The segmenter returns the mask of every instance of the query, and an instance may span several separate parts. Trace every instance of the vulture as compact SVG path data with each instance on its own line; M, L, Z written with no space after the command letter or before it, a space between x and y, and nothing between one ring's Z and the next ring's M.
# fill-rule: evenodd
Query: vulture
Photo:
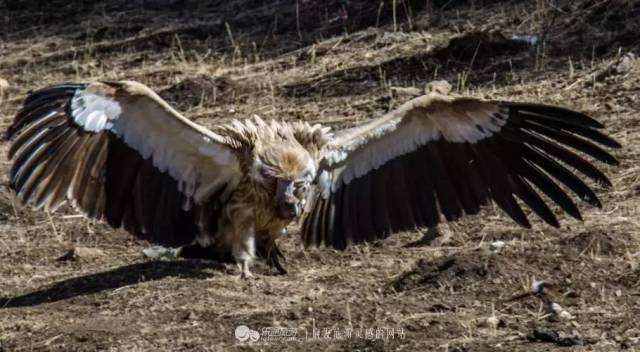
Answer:
M208 130L184 117L151 89L136 81L100 82L54 85L30 93L4 137L10 140L10 186L21 203L52 212L66 202L90 218L101 220L114 228L123 228L135 237L168 248L179 249L184 257L201 255L228 259L237 263L241 277L251 277L250 265L256 257L264 258L268 264L285 273L278 260L283 257L275 241L293 221L300 221L303 245L339 248L384 239L392 233L435 226L474 214L493 202L519 225L530 228L529 214L534 214L550 226L559 227L556 206L577 220L582 218L575 199L600 207L601 203L587 179L604 187L611 186L610 180L590 159L614 166L619 163L607 150L621 145L600 130L605 126L587 115L561 107L532 103L480 99L432 92L409 100L397 109L354 128L339 131L302 121L265 121L257 116L219 124Z

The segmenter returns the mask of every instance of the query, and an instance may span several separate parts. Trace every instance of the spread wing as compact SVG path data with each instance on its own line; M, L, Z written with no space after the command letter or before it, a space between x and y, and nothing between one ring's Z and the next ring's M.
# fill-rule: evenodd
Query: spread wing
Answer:
M206 216L214 217L216 205L236 186L239 173L239 163L231 148L224 144L222 137L184 118L149 88L137 82L126 81L60 85L46 88L30 94L7 132L6 137L14 140L8 155L13 161L10 172L10 185L22 202L54 211L66 200L90 217L105 220L113 227L123 227L138 237L169 246L181 245L193 241L199 228L212 226Z
M467 214L477 214L482 206L494 202L521 226L531 226L517 199L526 205L545 222L557 228L558 222L542 194L574 218L581 219L578 208L561 185L588 203L600 207L600 202L593 191L574 170L606 187L612 185L607 177L583 157L588 156L611 165L619 163L603 147L619 148L619 144L599 131L604 126L586 115L559 107L534 104L494 101L429 94L409 101L395 111L365 125L340 133L330 143L320 162L319 191L303 223L303 238L306 245L327 245L342 249L350 244L376 240L398 231L434 226L443 220L453 221Z

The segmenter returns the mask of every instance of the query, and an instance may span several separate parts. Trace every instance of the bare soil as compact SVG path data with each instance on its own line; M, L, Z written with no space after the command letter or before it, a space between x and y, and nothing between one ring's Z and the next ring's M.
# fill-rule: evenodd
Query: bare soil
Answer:
M625 146L614 153L621 163L619 167L603 167L615 186L608 190L596 186L604 205L600 210L581 203L583 223L561 216L563 227L554 230L537 221L531 231L518 228L495 208L440 229L442 235L429 246L412 246L420 232L397 234L384 241L339 252L328 249L303 250L295 225L281 243L287 257L288 276L277 276L260 263L254 282L238 281L235 266L207 261L149 261L141 255L148 244L136 241L123 232L83 218L68 207L51 215L22 208L15 202L7 186L8 160L2 158L0 176L0 351L215 351L219 350L310 351L338 350L475 351L609 351L640 350L640 150L637 146L640 135L640 0L520 1L339 1L335 0L255 1L142 0L124 1L0 0L0 77L9 84L0 84L0 127L7 127L28 91L54 83L100 79L131 79L147 83L192 120L209 127L224 120L259 115L265 118L321 122L339 129L377 117L411 98L398 93L397 87L423 87L432 80L447 80L460 94L556 104L587 112L607 125L607 131ZM292 328L297 334L294 340L239 342L233 334L239 324L260 332L269 327ZM57 260L74 247L97 248L97 254ZM394 329L393 335L377 338L376 329ZM334 333L354 329L350 339ZM9 144L0 144L4 156ZM314 327L321 338L313 339Z

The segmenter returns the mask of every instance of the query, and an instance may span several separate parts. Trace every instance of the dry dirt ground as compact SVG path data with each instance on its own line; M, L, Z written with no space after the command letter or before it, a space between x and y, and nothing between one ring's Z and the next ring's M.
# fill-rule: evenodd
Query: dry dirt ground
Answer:
M621 166L604 168L615 187L599 190L604 206L597 210L582 204L584 222L563 218L560 230L536 222L532 231L518 228L495 208L441 229L442 235L430 246L410 247L420 233L397 234L383 242L339 252L327 249L302 250L295 226L281 244L288 258L289 275L276 277L263 264L257 267L258 278L253 282L237 280L235 267L206 261L148 261L140 253L148 244L135 241L124 233L84 219L70 208L48 215L19 207L7 187L6 141L0 144L2 175L0 179L0 351L106 351L323 350L543 351L552 350L595 351L640 350L640 165L640 119L640 1L615 0L546 1L365 1L305 0L275 1L113 0L105 2L0 0L0 80L0 125L6 128L29 90L57 82L102 79L135 79L150 85L190 118L209 127L223 120L257 114L268 119L302 119L342 127L372 119L408 100L396 87L422 87L431 80L449 80L456 93L559 104L589 113L607 125L607 130L625 146L615 152ZM100 249L103 253L74 260L56 260L76 246ZM233 333L240 324L264 334L257 342L238 342ZM264 328L296 333L295 338L267 340ZM535 281L545 281L542 292L530 294Z

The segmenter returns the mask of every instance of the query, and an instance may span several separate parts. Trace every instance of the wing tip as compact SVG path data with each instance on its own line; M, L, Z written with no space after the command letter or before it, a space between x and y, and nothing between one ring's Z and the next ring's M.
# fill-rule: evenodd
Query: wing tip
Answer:
M614 149L618 149L622 148L622 144L616 140L610 137L609 136L608 141L610 143L606 144L606 146Z
M2 135L2 140L7 141L12 139L36 120L43 117L42 111L37 111L56 101L60 101L60 106L65 105L75 94L77 90L86 88L87 83L62 83L41 88L30 92L22 103L22 107L13 120L11 124ZM47 111L48 113L55 108L51 107Z
M597 184L601 187L608 190L613 188L613 185L609 178L605 177L603 178L598 178L594 180L596 183Z
M605 125L587 114L563 107L553 105L521 102L502 102L502 104L517 111L527 112L550 117L562 120L566 122L582 124L592 128L601 129L605 128Z
M560 228L560 224L558 220L555 217L552 221L545 219L544 221L549 225L555 228Z
M531 229L532 227L532 226L528 219L524 218L524 219L517 220L516 222L523 227L527 229Z
M584 222L583 216L579 210L577 210L577 212L573 214L574 213L567 213L575 219L579 221Z

